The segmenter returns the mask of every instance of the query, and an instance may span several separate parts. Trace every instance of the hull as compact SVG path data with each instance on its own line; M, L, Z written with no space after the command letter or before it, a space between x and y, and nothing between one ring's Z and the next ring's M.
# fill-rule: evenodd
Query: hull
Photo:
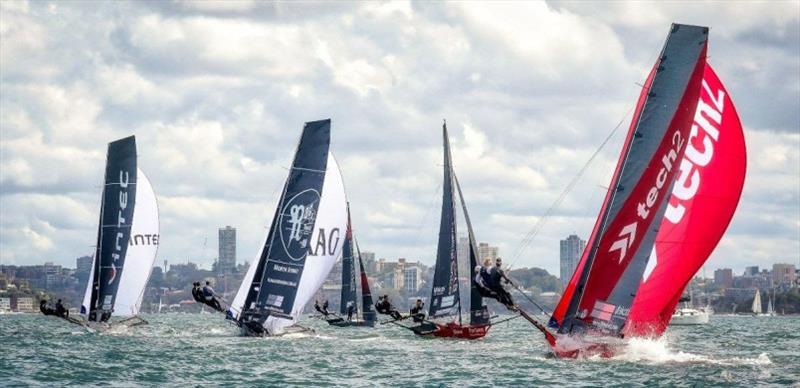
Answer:
M333 319L327 319L326 321L329 325L337 327L374 327L376 322L372 321L355 320L347 321L346 319L338 318Z
M294 325L283 328L282 332L275 334L270 334L267 330L261 329L262 330L254 329L243 323L239 328L239 335L243 337L278 337L291 334L308 333L314 333L313 329L297 325Z
M430 336L442 338L455 338L472 340L484 337L488 332L491 326L490 324L482 325L460 325L453 322L446 324L435 324L427 326L423 324L423 330L414 330L415 334L422 336Z
M670 321L670 325L674 326L689 325L701 325L709 323L709 314L706 312L692 309L690 310L684 309L680 309L673 314Z

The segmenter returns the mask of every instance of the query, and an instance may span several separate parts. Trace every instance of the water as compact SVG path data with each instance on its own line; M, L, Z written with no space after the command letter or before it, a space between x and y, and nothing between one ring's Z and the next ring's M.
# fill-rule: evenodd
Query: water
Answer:
M618 385L703 386L709 385L762 386L800 385L800 317L713 317L709 326L672 327L664 339L656 341L633 341L625 354L609 359L560 360L549 357L543 337L530 325L519 319L493 327L486 339L467 341L417 338L409 331L390 325L380 326L374 329L329 327L323 322L307 318L301 323L316 328L316 334L300 334L275 338L240 338L234 328L215 315L172 314L145 316L151 325L101 334L90 334L57 318L34 315L0 315L0 386L53 385L172 386L254 385L269 386L488 386L581 385L604 386Z

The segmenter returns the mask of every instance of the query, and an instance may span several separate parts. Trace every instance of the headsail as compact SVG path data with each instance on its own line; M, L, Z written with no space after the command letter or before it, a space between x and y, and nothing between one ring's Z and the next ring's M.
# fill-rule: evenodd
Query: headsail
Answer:
M461 309L459 291L457 254L456 245L456 229L453 184L452 164L446 124L443 124L444 158L444 172L442 205L437 254L429 311L429 317L434 318L457 315L460 324L461 320Z
M374 304L368 280L358 246L356 241L356 249L358 257L360 276L360 281L362 293L362 315L365 322L375 322L377 319L377 315L374 308Z
M357 292L355 274L354 252L353 245L352 228L350 219L349 204L347 206L348 222L347 229L342 252L342 272L341 283L340 314L347 314L347 306L351 304L356 307Z
M241 323L251 328L259 327L271 334L277 334L285 327L291 325L327 276L342 248L342 235L346 227L345 194L339 169L334 157L329 153L330 119L306 123L297 148L291 170L275 212L268 236L257 261L247 275L252 280L247 287L241 287L232 307L232 313L236 315ZM242 307L240 313L235 314L240 300Z
M92 321L108 320L114 310L123 269L126 264L126 257L131 237L131 225L133 221L137 195L137 161L135 137L131 136L109 143L108 148L100 217L94 261L87 293L89 297L82 309Z
M666 193L670 193L679 162L683 156L700 92L706 52L708 28L695 26L673 24L663 49L643 88L619 161L603 205L585 251L550 321L550 327L557 327L560 333L570 333L588 330L617 335L623 327L646 265L657 231L654 225L659 225L666 208Z
M478 290L478 286L475 281L475 276L469 276L470 286L470 325L484 325L489 323L491 317L487 307L483 302L483 298ZM461 188L457 178L453 174L455 184L467 227L468 231L468 235L469 275L478 265L478 254L477 245Z
M148 179L142 171L138 170L138 177L134 215L131 230L131 236L125 260L125 267L122 273L114 310L114 316L133 316L139 314L143 297L156 257L159 241L159 230L158 207L155 193Z
M742 126L730 96L710 65L706 63L701 93L687 145L686 153L681 160L679 172L637 295L634 300L625 334L646 335L660 335L666 328L680 298L682 291L712 253L730 223L740 198L746 173L746 151Z

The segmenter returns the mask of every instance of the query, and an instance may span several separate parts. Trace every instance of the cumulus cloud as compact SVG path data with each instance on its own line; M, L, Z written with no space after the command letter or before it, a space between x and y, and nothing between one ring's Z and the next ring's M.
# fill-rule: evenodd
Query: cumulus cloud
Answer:
M620 128L514 264L539 266L558 272L558 240L574 232L586 239L597 215L640 87L672 21L711 25L710 60L728 87L746 128L750 170L739 211L709 266L735 266L797 260L800 229L800 8L796 2L770 4L575 2L283 2L225 1L70 3L3 1L0 10L0 261L19 264L53 261L67 265L88 252L94 239L106 143L129 134L136 134L140 164L158 193L162 230L159 258L181 263L190 259L208 267L216 256L216 228L231 225L238 227L239 261L250 260L264 237L303 122L330 117L333 121L333 150L341 164L360 247L386 257L433 261L441 196L442 156L441 119L447 119L455 167L478 239L500 246L502 255L510 256L600 144L622 120Z

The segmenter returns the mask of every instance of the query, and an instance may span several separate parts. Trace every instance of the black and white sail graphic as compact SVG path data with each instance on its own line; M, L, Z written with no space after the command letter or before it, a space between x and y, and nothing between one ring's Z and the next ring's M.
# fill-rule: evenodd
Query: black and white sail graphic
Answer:
M458 279L458 266L456 244L456 227L454 201L452 162L446 124L443 124L444 157L444 169L442 206L436 262L429 308L429 317L434 318L456 315L460 317L461 310Z
M88 317L92 321L108 320L113 312L131 237L131 230L136 202L137 180L137 159L135 138L131 136L110 143L108 147L103 193L94 264L92 272Z
M306 123L303 130L283 193L278 203L267 237L259 255L249 269L229 312L229 316L249 328L261 327L269 334L276 334L285 327L293 324L307 302L319 288L333 267L336 257L341 253L347 221L346 214L344 189L337 163L329 152L330 119Z

